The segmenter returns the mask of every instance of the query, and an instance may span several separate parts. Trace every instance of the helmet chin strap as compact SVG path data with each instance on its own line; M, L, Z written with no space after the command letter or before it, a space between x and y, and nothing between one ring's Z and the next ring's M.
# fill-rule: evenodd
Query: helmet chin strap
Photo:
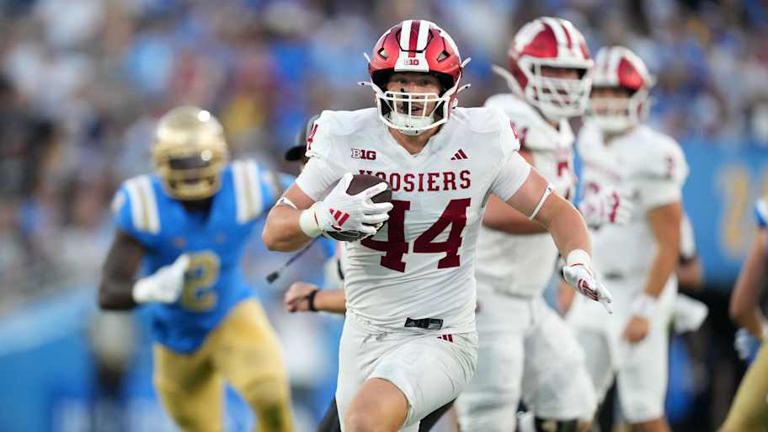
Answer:
M398 131L404 135L411 136L417 136L424 132L424 130L414 130L398 129Z

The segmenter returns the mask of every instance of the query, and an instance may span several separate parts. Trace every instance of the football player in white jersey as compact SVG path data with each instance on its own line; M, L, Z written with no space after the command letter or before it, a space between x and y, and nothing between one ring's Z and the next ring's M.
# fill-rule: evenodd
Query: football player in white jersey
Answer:
M295 250L322 233L333 231L360 231L372 236L360 241L343 243L347 316L340 346L340 363L336 397L343 431L382 431L413 430L422 417L456 397L473 376L477 357L477 341L474 318L475 301L474 260L478 230L487 199L492 194L548 228L567 264L564 272L570 283L585 295L608 306L610 295L592 274L589 237L585 222L573 206L550 188L549 183L517 153L518 140L508 118L495 108L455 108L463 66L457 47L447 33L429 21L407 20L389 29L376 43L368 63L377 107L354 111L324 111L308 139L308 164L267 218L263 238L270 250ZM383 182L353 196L346 192L353 173L370 173L387 180L394 195L391 203L374 204L370 199L387 187ZM377 233L374 224L388 221Z
M682 214L681 195L688 168L680 147L673 139L642 124L649 105L649 92L653 81L642 60L627 48L615 46L601 49L596 55L588 121L579 133L578 148L584 163L582 178L586 198L606 188L616 189L624 196L632 197L634 208L630 220L625 226L607 225L593 231L595 267L608 283L616 297L616 313L607 319L595 320L595 309L576 298L567 319L574 325L587 358L587 365L600 399L604 396L615 374L623 417L635 431L669 431L664 414L664 403L667 384L668 326L677 290L677 282L674 272L678 262Z
M572 331L554 310L545 303L542 294L555 273L558 250L544 227L505 205L498 198L490 197L479 236L476 270L478 298L477 321L479 341L478 366L473 381L456 402L462 430L477 431L515 431L517 419L516 413L521 396L531 414L521 416L517 430L575 431L579 422L582 430L588 427L596 408L596 398L585 366L583 353ZM493 95L484 105L498 108L505 112L520 134L520 154L544 176L558 193L567 198L572 197L576 179L572 169L574 135L568 122L568 118L582 115L587 105L591 84L590 71L592 63L583 35L569 21L558 18L542 17L529 22L516 33L509 50L509 68L494 67L495 71L506 79L513 93ZM620 196L607 193L590 202L589 211L584 212L590 225L615 222L621 215Z

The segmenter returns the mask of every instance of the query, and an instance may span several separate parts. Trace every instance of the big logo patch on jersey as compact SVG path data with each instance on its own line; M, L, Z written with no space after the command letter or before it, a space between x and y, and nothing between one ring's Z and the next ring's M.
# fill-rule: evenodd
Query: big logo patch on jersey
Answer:
M372 160L376 160L377 155L375 150L369 150L353 148L351 150L351 156L353 159Z

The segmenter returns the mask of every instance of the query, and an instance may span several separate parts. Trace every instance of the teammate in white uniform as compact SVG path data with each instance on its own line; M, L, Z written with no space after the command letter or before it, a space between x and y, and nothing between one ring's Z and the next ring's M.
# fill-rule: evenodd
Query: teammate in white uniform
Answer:
M682 209L681 191L688 169L682 150L673 139L641 124L648 107L648 93L653 81L642 61L627 48L610 46L598 52L594 69L589 120L581 130L578 141L579 151L584 161L583 182L586 196L607 187L617 189L621 195L631 197L635 208L630 221L626 226L607 225L593 232L595 267L606 280L616 297L616 311L607 327L604 320L595 320L598 310L576 299L568 317L576 330L587 357L587 365L599 396L603 397L616 373L623 417L638 431L669 431L663 410L667 383L668 326L678 285L674 273L679 254Z
M585 224L573 206L549 188L548 182L517 153L518 141L507 117L499 110L484 108L454 108L463 64L451 36L429 21L407 20L387 30L374 47L368 67L378 108L346 112L323 112L308 139L309 164L268 216L262 238L271 250L295 250L325 231L359 231L374 235L362 241L344 243L344 258L347 316L340 346L340 364L336 398L344 431L413 430L422 417L456 397L471 379L476 363L474 256L478 231L486 201L491 193L547 227L567 262L564 272L569 281L582 293L607 305L611 297L593 276L589 256L590 242ZM346 192L353 173L371 173L387 180L393 192L392 203L373 204L370 198L383 190L381 183L353 196ZM373 225L388 220L378 233Z
M541 296L554 274L558 250L543 227L504 205L499 199L491 198L479 236L476 273L478 297L477 322L479 339L478 368L471 384L456 401L462 429L472 431L514 431L516 426L516 413L521 396L535 420L529 416L521 417L519 430L576 431L577 420L582 420L582 430L590 423L597 405L590 378L585 368L583 353L572 331ZM591 60L582 34L568 21L558 18L542 17L534 20L522 27L513 39L509 52L509 70L496 66L495 71L506 78L513 93L494 95L484 105L498 108L505 112L520 134L521 153L550 183L559 194L567 198L572 197L576 179L572 169L574 136L567 118L583 114L589 96ZM591 224L601 224L615 218L619 209L610 199L601 199L589 214ZM597 318L605 320L608 316L601 312Z

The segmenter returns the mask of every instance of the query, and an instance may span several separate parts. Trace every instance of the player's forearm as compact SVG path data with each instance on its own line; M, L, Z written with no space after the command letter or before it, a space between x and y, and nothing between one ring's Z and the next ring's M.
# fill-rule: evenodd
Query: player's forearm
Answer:
M684 263L678 264L676 271L679 288L686 291L697 291L703 286L703 273L700 259L697 257L689 260Z
M515 235L522 235L546 233L547 229L539 223L534 221L531 221L524 217L511 219L504 219L486 215L483 220L483 225L491 229Z
M738 326L746 328L749 332L751 334L759 340L762 340L764 335L764 327L766 324L766 319L760 309L756 307L746 313L742 314L736 322Z
M311 240L302 230L299 223L301 212L286 205L278 205L273 208L268 215L262 235L262 239L265 245L269 250L287 252L298 250L305 245Z
M569 286L566 281L561 279L558 285L557 308L561 316L565 316L570 309L576 294L576 291Z
M137 304L133 298L132 294L134 282L133 280L121 280L120 278L105 276L102 280L99 289L98 301L100 309L109 310L129 310L134 308Z
M102 269L102 277L99 286L98 298L99 308L107 310L128 310L134 308L137 304L133 296L133 290L135 283L135 275L139 268L142 257L145 253L143 245L137 240L125 232L118 230L116 234Z
M645 283L643 295L636 298L634 308L637 314L651 314L656 304L655 300L660 296L667 282L676 268L679 261L680 247L680 235L682 219L682 207L680 201L676 201L653 208L647 212L647 217L656 245L656 254L653 259Z
M560 253L563 257L567 257L571 251L578 249L591 253L591 242L587 227L580 213L575 209L571 203L558 195L553 194L546 201L536 218L536 220L548 229Z
M756 320L755 315L761 294L761 288L765 281L765 267L766 255L765 246L768 239L768 230L762 228L758 233L747 258L742 268L730 299L730 315L731 319L740 325L746 327L749 325L753 327Z
M547 231L543 225L536 221L529 220L528 217L516 210L499 199L492 196L489 200L483 219L483 225L488 228L514 235L520 235L546 233Z
M644 293L654 298L658 298L672 274L675 271L679 256L679 248L674 244L660 244L651 266L646 284L644 288Z
M314 301L314 307L319 311L323 311L333 313L344 314L346 311L346 306L345 291L341 288L336 290L320 290L315 294Z

